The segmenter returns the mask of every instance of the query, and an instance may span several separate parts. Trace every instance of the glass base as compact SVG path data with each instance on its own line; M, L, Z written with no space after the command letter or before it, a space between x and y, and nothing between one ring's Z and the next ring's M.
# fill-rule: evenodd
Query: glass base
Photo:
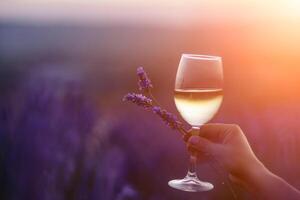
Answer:
M173 180L169 181L168 184L171 187L180 190L190 192L202 192L212 190L214 187L211 183L207 182L200 181L196 175L195 173L191 173L189 172L185 178L180 180L181 179Z

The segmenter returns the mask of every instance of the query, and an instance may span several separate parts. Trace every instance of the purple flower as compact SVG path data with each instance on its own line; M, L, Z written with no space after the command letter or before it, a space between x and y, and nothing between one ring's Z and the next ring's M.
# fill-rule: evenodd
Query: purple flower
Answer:
M138 67L137 70L137 75L139 79L138 82L139 90L144 91L149 91L150 88L153 88L153 86L150 79L148 77L146 73L143 68L144 67Z
M147 109L148 108L152 107L152 100L149 98L141 94L131 93L126 94L123 98L123 101L129 101L138 105L139 106L141 106Z
M182 122L178 121L176 116L162 108L158 106L159 104L155 99L150 90L153 86L151 82L143 68L144 67L138 67L137 70L137 75L139 79L138 82L139 90L151 96L151 98L150 98L147 97L141 94L131 93L129 93L123 97L123 101L129 101L134 103L139 106L141 106L150 111L150 107L153 112L154 113L161 117L162 120L171 128L175 130L179 130L185 136L187 132L184 128ZM154 101L153 103L152 98L151 100L152 97Z
M176 116L171 113L166 111L166 110L161 108L158 106L154 106L152 109L152 111L163 119L167 125L173 129L178 129L178 130L182 129L182 123L179 121L178 121Z

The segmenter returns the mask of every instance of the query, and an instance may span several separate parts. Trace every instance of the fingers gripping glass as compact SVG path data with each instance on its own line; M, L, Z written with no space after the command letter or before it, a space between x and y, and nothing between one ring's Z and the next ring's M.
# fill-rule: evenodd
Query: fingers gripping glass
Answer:
M200 126L211 120L218 110L221 104L223 97L222 82L223 84L223 73L221 57L204 55L188 54L182 54L177 73L176 78L174 96L177 109L184 120L192 126L192 134L199 134ZM197 155L190 155L190 161L188 173L185 178L176 180L169 181L169 186L184 191L194 192L207 191L213 189L213 185L211 183L200 181L197 176L196 172L196 168Z

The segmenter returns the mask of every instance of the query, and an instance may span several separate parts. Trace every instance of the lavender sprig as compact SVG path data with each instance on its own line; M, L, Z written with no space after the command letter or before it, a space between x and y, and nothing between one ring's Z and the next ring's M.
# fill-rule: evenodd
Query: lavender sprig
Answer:
M154 87L153 86L150 79L148 78L147 74L143 68L144 67L138 67L137 70L138 82L139 89L140 91L149 92L150 89Z
M183 127L182 123L178 120L177 121L177 117L173 114L158 106L153 106L152 109L152 111L163 119L167 125L173 129L181 130Z
M181 122L177 120L177 117L171 113L162 108L158 106L153 106L152 100L149 98L141 94L132 93L128 93L123 97L123 101L127 101L131 102L148 110L150 110L150 108L153 112L154 113L161 117L166 124L173 129L175 129L179 130L183 128Z
M179 130L183 135L187 135L187 132L184 128L182 122L179 121L175 115L162 108L158 102L152 94L150 90L153 86L150 79L149 79L147 74L143 68L144 67L138 67L137 70L138 82L139 90L143 92L143 94L131 93L126 94L123 98L123 101L128 101L133 103L146 109L147 110L152 110L152 112L156 114L171 128L175 130ZM145 94L146 94L150 96L152 98L150 98L144 95Z
M129 101L145 108L146 109L151 108L152 106L152 100L149 98L141 94L131 93L126 94L123 98L123 101Z

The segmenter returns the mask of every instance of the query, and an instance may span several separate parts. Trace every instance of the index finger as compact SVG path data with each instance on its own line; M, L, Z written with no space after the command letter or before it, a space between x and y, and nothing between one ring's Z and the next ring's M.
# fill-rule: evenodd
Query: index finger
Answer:
M201 126L199 136L200 136L215 142L219 142L223 140L225 136L229 134L238 126L233 124L227 124L215 123L211 123L209 124L203 124L205 125Z

